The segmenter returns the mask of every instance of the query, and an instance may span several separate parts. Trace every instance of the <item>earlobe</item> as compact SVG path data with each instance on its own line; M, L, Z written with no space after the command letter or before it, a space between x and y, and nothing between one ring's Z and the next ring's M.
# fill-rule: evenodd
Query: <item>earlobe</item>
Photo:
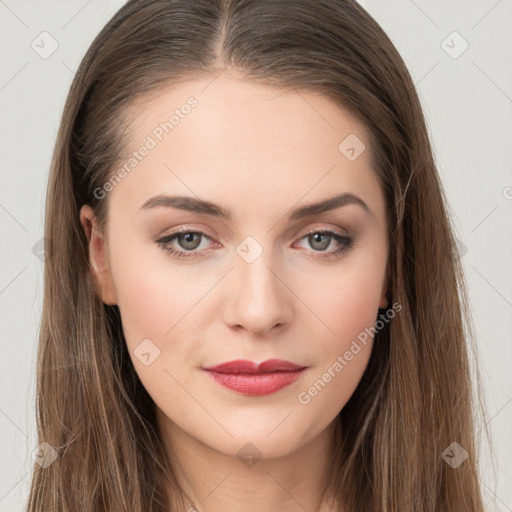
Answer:
M386 309L389 307L388 288L388 276L386 272L386 276L382 287L381 296L379 304L379 308L382 309Z
M113 305L117 304L117 300L113 280L109 269L107 248L104 236L100 230L93 210L89 205L84 205L80 211L80 221L83 227L88 242L90 271L91 275L96 286L96 292L103 302L108 305Z
M384 292L381 297L380 299L379 306L380 309L387 309L388 305L389 307L389 302L386 291Z

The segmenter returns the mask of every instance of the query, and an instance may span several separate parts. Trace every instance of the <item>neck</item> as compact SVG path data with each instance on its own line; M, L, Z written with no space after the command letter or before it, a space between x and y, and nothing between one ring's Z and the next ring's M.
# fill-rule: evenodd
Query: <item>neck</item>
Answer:
M313 512L332 512L336 510L324 504L324 485L330 473L330 468L336 422L333 422L316 437L293 452L277 458L265 458L264 454L259 455L256 448L245 447L238 458L218 451L188 435L158 410L158 418L163 440L171 460L177 462L182 471L182 486L192 501L184 512L240 512L242 503L244 512L278 511L283 512L296 512L306 510ZM178 510L175 503L171 510Z

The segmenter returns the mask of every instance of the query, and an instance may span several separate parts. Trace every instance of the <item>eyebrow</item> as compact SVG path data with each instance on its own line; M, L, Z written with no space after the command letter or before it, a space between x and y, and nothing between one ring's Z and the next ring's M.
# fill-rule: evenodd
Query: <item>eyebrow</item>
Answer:
M149 199L142 205L141 210L145 210L155 208L161 206L175 208L218 217L229 220L232 218L231 211L209 201L199 199L192 197L160 194ZM343 193L319 202L308 204L292 210L288 217L289 220L296 220L319 214L349 205L357 205L363 208L368 214L372 213L367 204L359 197L350 193Z

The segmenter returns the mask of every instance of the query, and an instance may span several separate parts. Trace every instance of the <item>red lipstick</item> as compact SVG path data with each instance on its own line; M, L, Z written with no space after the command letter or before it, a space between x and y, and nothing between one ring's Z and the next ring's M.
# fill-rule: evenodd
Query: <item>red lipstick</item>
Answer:
M243 394L255 396L270 394L283 388L299 379L303 371L307 368L302 365L298 365L284 360L272 359L260 363L244 360L236 360L216 365L203 368L210 377L223 386Z

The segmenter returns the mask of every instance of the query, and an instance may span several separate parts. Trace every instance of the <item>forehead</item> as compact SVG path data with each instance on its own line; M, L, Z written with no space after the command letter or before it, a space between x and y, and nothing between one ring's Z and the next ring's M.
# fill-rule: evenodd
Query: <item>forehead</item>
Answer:
M110 194L112 203L123 197L123 204L138 209L150 195L161 193L185 193L232 206L232 211L243 205L244 210L270 205L277 201L296 203L303 197L305 203L341 191L362 194L372 203L371 195L379 195L376 177L370 165L370 151L368 134L363 126L345 110L319 93L283 90L220 74L217 78L195 79L163 87L149 96L139 98L128 112L129 126L129 146L117 165L126 169L125 176ZM345 151L355 147L356 157Z
M345 134L356 134L361 139L367 139L366 128L344 108L318 92L280 89L238 78L232 75L221 75L215 78L192 79L163 87L146 96L138 97L128 110L130 122L130 132L134 138L151 134L161 142L160 138L169 139L172 131L172 138L183 143L184 139L193 142L192 135L206 145L209 141L220 150L241 141L244 149L250 149L265 143L268 150L272 147L277 149L283 144L301 142L306 138L314 141L327 138L324 145L336 148L339 137ZM170 122L167 131L163 125ZM297 147L297 153L302 149Z

